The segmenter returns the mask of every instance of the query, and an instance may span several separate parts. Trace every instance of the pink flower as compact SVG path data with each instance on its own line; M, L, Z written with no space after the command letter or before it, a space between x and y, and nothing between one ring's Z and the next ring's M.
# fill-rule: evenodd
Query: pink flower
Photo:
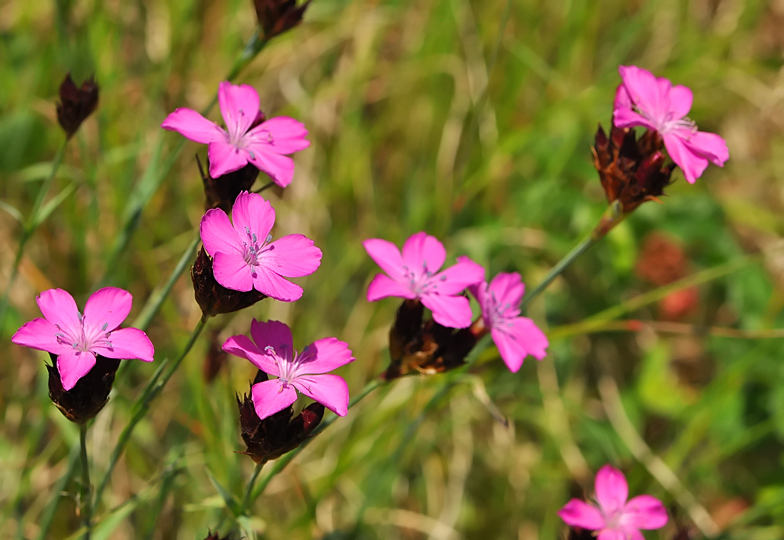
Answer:
M549 345L547 338L531 319L520 316L520 306L524 293L524 286L519 273L500 273L488 284L484 282L473 286L469 289L479 302L485 327L488 328L502 358L512 372L518 372L525 358L529 354L540 360L546 356L546 349Z
M673 86L670 81L664 78L657 78L651 73L635 66L620 66L619 71L623 82L618 88L614 105L614 124L622 128L641 126L660 133L671 159L683 170L687 182L692 183L706 170L709 161L721 167L730 158L725 140L716 134L698 131L695 123L685 117L691 108L693 97L692 92L687 87L679 85Z
M595 487L597 506L575 499L570 500L557 514L569 525L584 529L598 531L598 540L645 540L639 529L649 530L663 527L668 521L666 509L658 499L647 495L638 496L628 501L628 486L623 473L606 464L598 473L595 480Z
M244 335L233 336L224 343L223 350L231 354L247 359L259 369L278 378L257 383L252 388L252 395L256 412L261 420L291 405L297 399L297 390L318 402L340 416L346 416L349 402L348 386L342 377L325 373L355 360L347 344L334 338L320 339L305 347L301 354L294 350L291 330L286 324L276 321L260 322L254 319L250 330L253 341Z
M248 85L235 85L225 81L220 83L218 94L220 108L227 130L203 117L200 113L188 108L178 108L167 117L161 125L164 129L176 131L190 140L208 145L209 174L214 179L243 167L249 162L272 178L275 183L284 188L292 181L294 167L293 161L285 155L307 148L311 143L305 139L307 131L302 123L288 117L277 117L257 124L257 120L263 117L259 107L259 98L255 89Z
M444 264L446 257L445 247L434 237L420 232L413 235L405 242L402 252L392 243L381 239L369 239L364 241L363 245L369 255L386 273L376 275L368 287L367 299L372 302L390 296L412 299L419 298L424 306L432 311L434 320L443 326L455 328L464 328L470 326L472 315L468 299L460 295L465 288L484 279L484 269L466 257L457 257L458 263L442 272L436 273Z
M95 292L87 301L83 315L79 312L72 296L63 289L51 289L43 292L35 299L45 318L36 318L24 324L12 337L12 343L57 354L57 366L62 382L63 388L67 391L73 388L79 379L88 373L96 363L96 355L117 359L138 359L148 362L153 361L154 347L144 332L134 328L118 328L131 311L132 297L130 293L119 288L107 287Z
M314 246L314 242L301 234L287 235L273 242L270 232L275 222L275 211L261 195L244 191L238 195L232 209L233 226L223 209L212 209L207 211L201 220L200 233L206 251L213 259L214 276L218 283L227 288L245 292L255 289L267 296L283 301L293 301L299 299L303 292L302 288L288 281L283 277L299 277L311 274L319 267L322 255L321 250Z

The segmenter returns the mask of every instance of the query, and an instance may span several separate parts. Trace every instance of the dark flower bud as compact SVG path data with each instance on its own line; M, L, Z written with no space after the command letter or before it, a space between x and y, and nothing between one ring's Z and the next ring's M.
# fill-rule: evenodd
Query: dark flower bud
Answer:
M580 527L570 527L568 537L567 535L566 540L596 540L596 536L594 531L578 528Z
M191 275L196 300L205 315L210 316L232 312L246 308L267 297L255 289L245 292L228 289L219 284L214 278L212 261L202 247L191 269Z
M622 214L628 214L645 201L656 200L662 195L665 187L671 183L671 174L676 164L665 165L665 158L662 152L663 140L657 132L649 130L638 140L632 128L619 128L612 125L609 139L600 125L597 131L594 146L592 150L595 168L598 172L609 203L619 201Z
M48 375L49 397L67 419L78 424L83 424L95 417L106 404L120 363L120 359L112 359L97 355L95 366L85 375L78 380L74 387L67 391L63 387L59 371L56 367L56 355L50 354L52 365L46 364Z
M231 537L229 536L220 536L218 531L213 532L209 529L208 534L208 536L203 540L227 540Z
M480 336L473 328L455 329L443 326L430 319L423 322L423 305L417 300L404 300L397 312L396 319L390 331L389 345L391 364L383 376L388 380L395 379L416 371L426 374L434 374L450 370L465 364L465 358L476 344Z
M254 0L254 6L259 24L263 31L264 38L268 40L278 35L295 27L301 22L303 15L311 0L308 0L298 7L295 0Z
M60 102L56 104L58 121L69 139L76 132L81 124L97 107L99 96L99 87L92 77L84 81L79 89L68 73L60 86L59 94Z
M298 447L304 440L308 438L322 420L326 408L318 403L314 403L303 409L301 413L292 418L293 407L290 406L262 420L256 413L252 398L246 394L240 399L239 393L236 397L240 415L241 436L247 447L246 451L240 453L246 454L257 463L264 463L278 458L284 454ZM259 370L253 384L267 380L267 375Z

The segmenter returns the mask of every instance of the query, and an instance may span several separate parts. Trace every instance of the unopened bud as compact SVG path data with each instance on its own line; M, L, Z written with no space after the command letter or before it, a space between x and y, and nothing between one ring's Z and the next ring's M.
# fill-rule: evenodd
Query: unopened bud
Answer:
M47 364L49 393L49 397L67 419L78 424L83 424L96 416L108 401L120 360L107 358L99 355L96 358L96 363L91 370L77 381L73 388L67 391L63 387L59 371L56 366L56 355L50 354L52 365Z
M69 139L76 132L81 124L97 107L99 96L99 87L92 77L84 81L79 89L68 73L62 83L59 90L60 102L56 104L58 121Z
M245 292L232 290L224 287L217 282L214 277L212 261L202 247L191 269L191 276L194 288L195 299L205 315L210 316L232 312L246 308L267 297L255 289Z
M262 29L264 38L268 40L276 36L297 26L301 21L305 11L310 3L310 0L308 0L297 7L296 0L254 0L254 6L259 24Z

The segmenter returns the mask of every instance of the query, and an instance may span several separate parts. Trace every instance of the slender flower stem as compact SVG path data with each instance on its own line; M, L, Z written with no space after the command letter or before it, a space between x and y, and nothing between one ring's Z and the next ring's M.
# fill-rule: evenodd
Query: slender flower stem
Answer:
M82 474L82 480L80 504L80 511L83 522L86 529L83 539L88 540L90 539L92 523L91 525L92 516L91 489L88 458L86 446L87 424L80 425L80 450Z
M108 484L112 472L124 450L137 424L146 416L150 403L162 390L194 345L206 324L208 317L204 314L194 329L188 341L178 357L171 364L167 358L163 362L132 406L132 417L121 433L111 455L108 467L96 491L95 500L95 506L99 505L104 491ZM168 371L163 374L167 367Z
M244 497L243 498L241 508L244 512L248 508L254 485L263 467L264 463L258 463L254 469L253 473L248 482Z
M20 263L23 257L25 248L28 241L32 236L39 225L38 214L41 208L55 176L62 162L67 144L69 139L65 138L55 154L49 174L44 180L39 189L32 209L23 227L22 233L14 260L9 280L2 298L0 301L0 329L4 320L8 306L10 293L18 276Z
M602 239L611 229L622 221L626 215L621 212L621 208L619 202L615 201L608 208L591 234L578 244L552 268L543 281L530 292L526 294L521 303L520 310L524 312L527 305L542 293L568 266Z
M269 473L264 478L254 489L252 485L247 486L250 497L246 497L241 508L240 515L246 514L254 502L264 491L272 479L279 473L312 441L314 437L323 431L339 418L338 416L331 416L330 418L322 422L313 435L307 439L298 447L275 461L273 466ZM349 410L374 390L388 381L377 377L367 383L360 393L351 400L348 406ZM255 474L251 480L255 483Z

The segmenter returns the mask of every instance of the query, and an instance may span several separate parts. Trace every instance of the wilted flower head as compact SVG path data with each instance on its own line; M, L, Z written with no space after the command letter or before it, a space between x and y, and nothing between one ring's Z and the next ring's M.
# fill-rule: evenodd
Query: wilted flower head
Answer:
M201 239L207 252L212 258L214 276L219 284L229 289L246 292L254 289L262 294L281 301L292 301L300 299L303 289L283 278L290 277L299 277L311 274L319 267L322 255L321 249L315 247L313 241L300 234L289 235L273 241L270 233L275 221L275 210L260 194L243 192L236 199L232 212L233 225L222 209L211 209L202 218L200 229Z
M229 353L248 360L265 373L278 377L274 380L263 381L253 385L251 393L258 418L264 419L290 406L296 400L298 391L320 403L340 416L346 416L349 399L348 386L341 377L326 373L355 360L347 344L334 338L320 339L305 347L301 353L293 349L291 329L283 323L276 321L260 322L254 319L251 325L252 340L243 335L233 336L224 343L223 349Z
M98 355L95 366L84 376L78 380L71 390L66 390L63 386L59 371L54 366L57 357L49 352L53 365L47 364L49 396L52 401L66 418L78 424L83 424L98 414L107 403L120 361L116 359L108 358Z
M247 447L244 453L257 463L263 463L275 459L296 448L311 435L323 418L325 408L322 404L315 402L306 407L298 414L292 417L293 409L291 405L263 419L259 418L252 398L245 393L241 399L237 394L237 399L240 415L241 436ZM254 381L254 385L266 381L269 377L263 371L259 371Z
M598 532L598 540L639 540L643 538L640 530L658 529L664 526L668 520L666 509L659 500L648 495L641 495L628 500L628 486L623 473L606 464L598 473L595 480L595 492L597 504L589 504L577 499L572 499L557 513L568 525Z
M661 136L668 153L672 159L682 170L687 181L692 184L704 172L709 162L722 166L730 158L725 140L716 134L698 131L695 123L686 117L692 105L693 97L691 90L684 86L678 85L673 86L670 81L664 78L658 78L648 71L635 66L620 66L619 70L623 83L618 87L614 107L614 125L620 128L639 126L655 131Z
M205 211L214 208L221 208L224 212L229 213L234 202L239 194L244 191L250 191L258 176L259 170L253 164L249 164L235 171L226 174L217 178L213 178L206 172L202 169L201 161L196 157L202 179L205 195Z
M235 85L225 81L220 83L218 94L220 107L226 130L206 119L198 112L188 108L178 108L165 119L161 126L165 129L179 132L182 136L199 143L208 144L209 174L214 179L240 169L250 163L270 176L276 184L285 187L292 181L295 163L286 155L306 148L311 144L305 138L307 131L302 123L288 117L277 117L256 124L262 115L259 106L259 96L255 89L248 85Z
M546 356L546 349L549 344L545 335L530 318L521 317L519 308L525 289L519 273L499 273L489 285L485 282L472 286L470 290L481 306L483 326L489 330L503 360L512 372L518 372L525 358L529 354L540 360Z
M259 24L262 28L265 39L270 39L296 26L301 22L303 15L311 0L307 0L298 7L296 0L254 0L253 2Z
M364 241L363 245L370 256L387 274L377 274L368 287L367 300L372 301L391 296L414 300L418 299L431 311L436 322L444 326L454 328L464 328L470 326L472 315L468 299L460 295L467 287L484 280L484 269L466 257L457 257L458 263L444 271L438 272L445 262L446 250L441 242L422 231L413 235L405 242L402 252L392 243L382 239L369 239Z
M202 247L199 252L191 269L191 276L194 289L195 299L205 315L212 316L237 311L248 307L268 297L255 289L248 291L239 291L227 288L216 281L213 271L213 262Z
M42 292L36 300L45 318L37 318L23 325L12 338L13 343L57 354L57 368L62 380L62 386L67 391L71 390L79 380L94 367L97 355L117 359L138 359L149 362L153 360L154 348L144 331L133 328L118 328L132 309L132 295L127 291L112 287L106 287L95 292L87 301L83 315L79 312L72 296L62 289L52 289Z
M99 88L92 76L84 81L81 87L77 87L69 72L62 83L59 90L60 102L56 104L57 115L59 123L69 139L76 132L83 121L96 109L99 98Z
M622 213L629 213L645 201L656 200L664 193L663 189L671 183L671 174L675 164L665 164L665 157L661 150L663 146L661 136L654 131L648 131L638 139L633 128L622 129L613 125L608 138L601 126L597 130L593 152L594 165L598 172L609 203L619 201Z

